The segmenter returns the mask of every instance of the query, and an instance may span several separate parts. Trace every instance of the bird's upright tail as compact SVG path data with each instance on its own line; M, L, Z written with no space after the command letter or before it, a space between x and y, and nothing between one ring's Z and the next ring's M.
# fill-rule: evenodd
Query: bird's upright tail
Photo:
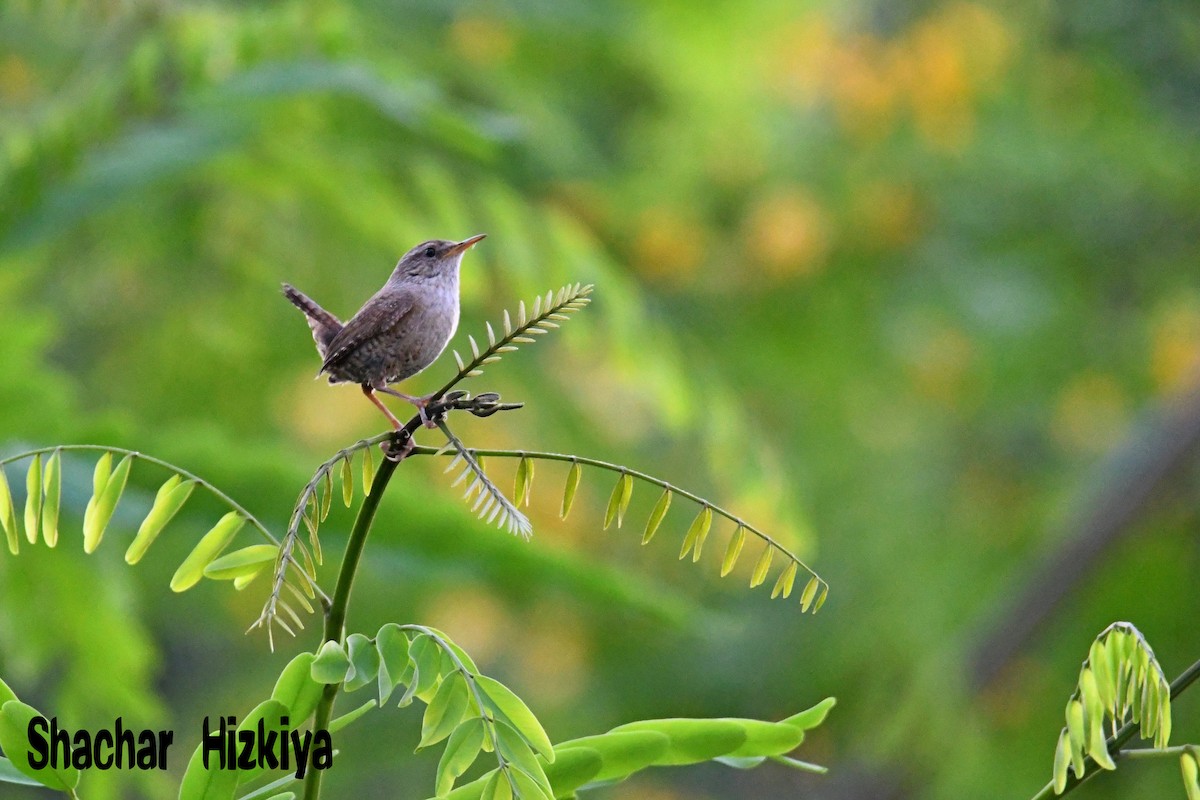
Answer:
M324 359L330 343L343 326L342 322L304 294L290 285L284 282L282 290L285 297L304 313L313 335L319 355Z

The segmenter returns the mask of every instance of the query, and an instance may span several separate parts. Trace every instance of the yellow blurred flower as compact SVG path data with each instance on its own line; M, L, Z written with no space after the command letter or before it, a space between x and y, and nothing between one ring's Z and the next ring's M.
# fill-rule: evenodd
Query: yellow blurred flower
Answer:
M670 279L682 283L693 277L704 257L706 233L702 226L686 218L674 209L662 206L644 210L638 223L633 248L635 265L641 273L651 278L662 280Z
M947 408L958 408L967 381L968 373L974 356L972 342L963 331L946 324L931 324L922 335L914 339L910 353L910 377L917 393Z
M34 77L33 72L26 60L15 54L10 54L0 62L0 97L11 103L24 103L32 98L34 87Z
M830 248L831 226L828 216L814 197L803 189L790 188L777 191L762 198L751 208L743 226L742 236L745 248L772 278L780 278L812 275L824 267Z
M1151 341L1151 373L1157 389L1163 393L1174 393L1188 390L1200 384L1200 297L1189 295L1175 301L1157 314L1152 324Z
M478 663L494 663L498 657L513 641L514 622L511 614L496 598L495 592L476 586L456 585L428 598L422 611L431 626L444 631ZM525 647L525 639L522 635L521 647Z
M459 16L452 24L449 31L449 42L455 53L465 60L477 66L487 67L498 66L509 59L514 49L514 36L510 26L506 22L494 17L472 14Z
M1129 417L1129 403L1126 394L1112 375L1094 372L1086 372L1072 379L1059 393L1050 432L1058 443L1066 449L1088 453L1102 453L1114 446L1125 431Z

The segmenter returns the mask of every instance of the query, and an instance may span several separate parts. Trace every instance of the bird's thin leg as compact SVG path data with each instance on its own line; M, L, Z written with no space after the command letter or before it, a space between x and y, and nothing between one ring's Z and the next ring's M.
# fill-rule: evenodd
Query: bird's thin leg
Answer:
M404 426L374 393L374 388L367 384L362 384L362 390L365 396L381 410L390 421L394 429L400 429Z
M427 416L426 409L434 394L422 396L412 396L386 386L378 388L378 390L403 399L408 401L414 405L418 410L419 416L426 428L435 428L436 424Z

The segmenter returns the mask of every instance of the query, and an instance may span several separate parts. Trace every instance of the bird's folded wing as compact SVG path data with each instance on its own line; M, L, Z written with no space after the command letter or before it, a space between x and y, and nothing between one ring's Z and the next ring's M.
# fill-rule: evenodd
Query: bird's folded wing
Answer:
M322 372L336 367L366 342L380 336L387 336L412 312L414 305L412 294L408 292L396 292L384 297L377 297L368 302L351 320L347 322L329 344L326 357L322 365Z

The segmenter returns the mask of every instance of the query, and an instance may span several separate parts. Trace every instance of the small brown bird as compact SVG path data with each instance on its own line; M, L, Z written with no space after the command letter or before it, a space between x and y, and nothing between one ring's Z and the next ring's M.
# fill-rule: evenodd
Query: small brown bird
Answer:
M438 358L455 332L459 319L459 268L464 252L486 236L482 233L459 242L432 240L416 246L402 257L384 286L345 324L289 284L283 284L283 294L305 314L323 363L318 374L328 373L330 383L351 382L360 384L365 395L385 414L395 429L403 426L375 394L378 390L413 402L426 424L425 408L432 396L417 397L405 394L387 386L421 372Z

